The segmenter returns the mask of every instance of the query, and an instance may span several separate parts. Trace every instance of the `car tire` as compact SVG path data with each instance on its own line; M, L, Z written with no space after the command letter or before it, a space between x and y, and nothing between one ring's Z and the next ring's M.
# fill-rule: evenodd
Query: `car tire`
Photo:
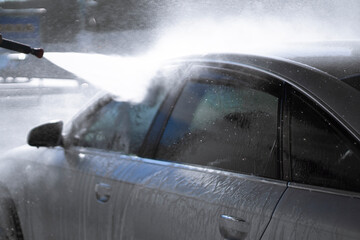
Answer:
M11 198L7 197L1 197L0 200L0 240L22 240L23 238L18 215L16 211L15 205Z

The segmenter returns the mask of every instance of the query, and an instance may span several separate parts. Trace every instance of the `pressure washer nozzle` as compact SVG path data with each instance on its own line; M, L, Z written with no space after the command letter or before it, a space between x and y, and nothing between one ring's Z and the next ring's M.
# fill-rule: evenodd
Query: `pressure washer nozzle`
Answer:
M42 58L44 54L44 50L40 48L32 48L31 50L31 54L32 54L39 58Z
M20 43L6 39L2 38L1 33L0 36L0 47L10 50L22 53L35 55L36 57L41 58L42 58L44 54L44 50L40 48L31 48L30 46Z

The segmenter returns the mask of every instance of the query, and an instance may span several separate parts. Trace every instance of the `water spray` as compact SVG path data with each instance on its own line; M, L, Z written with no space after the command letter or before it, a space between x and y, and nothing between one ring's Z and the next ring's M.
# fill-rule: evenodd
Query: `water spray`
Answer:
M3 36L0 33L0 47L10 50L26 54L30 54L34 55L39 58L42 58L44 53L44 50L41 48L31 48L30 46L20 43L10 40L1 37Z

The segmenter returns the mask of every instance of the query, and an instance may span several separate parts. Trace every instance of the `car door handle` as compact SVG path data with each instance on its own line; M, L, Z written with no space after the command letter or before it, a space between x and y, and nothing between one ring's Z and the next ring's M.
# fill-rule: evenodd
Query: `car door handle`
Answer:
M247 235L250 230L250 224L244 220L230 216L226 215L220 215L219 226L220 233L224 239L231 240L238 240L245 239Z
M95 192L96 198L99 202L104 203L108 202L110 198L111 188L112 187L108 184L104 183L97 183L95 186Z

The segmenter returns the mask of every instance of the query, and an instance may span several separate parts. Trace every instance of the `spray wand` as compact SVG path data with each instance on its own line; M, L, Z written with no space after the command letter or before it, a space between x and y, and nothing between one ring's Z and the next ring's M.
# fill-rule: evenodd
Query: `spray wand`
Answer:
M16 51L21 53L30 54L34 55L39 58L42 58L44 53L44 50L40 48L31 48L30 46L20 43L10 40L2 38L2 36L0 33L0 47L10 50Z

